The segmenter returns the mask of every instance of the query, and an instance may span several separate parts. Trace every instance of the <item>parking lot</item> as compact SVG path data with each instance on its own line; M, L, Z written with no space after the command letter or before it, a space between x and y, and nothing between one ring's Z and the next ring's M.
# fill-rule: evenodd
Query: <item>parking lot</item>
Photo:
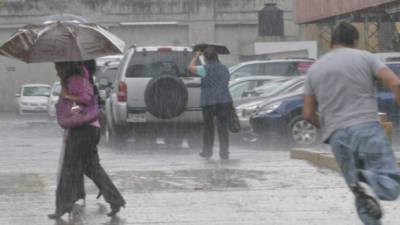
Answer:
M215 156L209 160L198 158L197 151L185 147L173 148L158 144L156 148L136 147L132 144L120 149L113 149L101 146L99 150L102 163L127 200L127 205L116 218L110 219L105 214L109 211L109 207L102 199L96 200L97 190L94 184L86 180L87 197L85 206L78 202L70 218L66 215L60 220L55 222L47 218L47 214L54 211L55 185L61 138L61 131L54 120L50 120L45 116L34 116L22 117L11 114L1 114L0 167L0 225L89 224L126 224L173 224L192 225L243 224L303 225L318 224L335 225L340 224L361 225L352 204L353 198L339 175L332 171L315 168L303 161L290 159L288 150L283 149L277 150L272 146L250 147L231 146L231 160L221 161ZM400 218L398 213L400 206L398 202L384 203L386 218L382 221L387 225L397 225Z

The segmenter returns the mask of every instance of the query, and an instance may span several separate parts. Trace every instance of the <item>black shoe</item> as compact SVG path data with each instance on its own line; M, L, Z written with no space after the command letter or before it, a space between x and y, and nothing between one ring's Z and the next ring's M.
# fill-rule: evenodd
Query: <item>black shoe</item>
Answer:
M61 218L65 213L67 213L67 212L62 213L58 213L48 214L48 218L51 219L57 220ZM70 216L70 212L69 211L68 213Z
M200 152L199 155L204 158L208 159L211 158L211 154L203 153L205 152Z
M112 217L113 217L120 211L121 207L125 207L125 205L112 205L111 203L111 212L108 213L107 216Z
M382 210L378 201L373 197L369 195L365 192L364 188L359 185L356 186L351 188L354 194L356 199L359 203L360 204L364 206L369 216L376 220L378 220L382 218L383 214Z

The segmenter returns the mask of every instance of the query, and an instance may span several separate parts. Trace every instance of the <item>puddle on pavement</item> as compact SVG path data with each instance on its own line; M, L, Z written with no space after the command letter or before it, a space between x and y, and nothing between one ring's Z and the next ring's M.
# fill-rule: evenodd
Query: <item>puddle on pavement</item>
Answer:
M120 188L136 192L149 192L172 191L190 191L230 189L238 189L249 188L253 182L260 182L265 180L265 172L257 170L245 170L222 168L224 169L199 169L185 170L163 171L142 171L120 172L112 177L118 183ZM131 179L127 179L128 176Z
M225 168L215 168L211 169L170 170L160 171L123 171L112 173L112 179L122 191L130 191L138 193L155 192L193 191L207 191L233 189L249 189L257 184L266 180L267 173L260 170L245 170ZM38 174L4 174L0 176L0 194L24 193L43 192L49 191L48 177L43 177ZM96 193L97 189L90 179L86 178L85 185L88 192Z
M40 175L34 174L3 174L1 175L0 176L0 194L24 193L41 192L45 190L46 186L44 180Z

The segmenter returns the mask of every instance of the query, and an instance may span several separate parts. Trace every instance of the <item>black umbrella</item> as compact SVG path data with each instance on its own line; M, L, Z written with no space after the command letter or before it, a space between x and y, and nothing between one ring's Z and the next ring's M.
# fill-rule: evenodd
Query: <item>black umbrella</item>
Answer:
M226 54L224 55L230 54L230 52L226 46L221 44L216 44L200 43L202 44L197 44L193 46L193 51L198 51L203 52L207 47L211 47L215 48L216 52L219 54Z

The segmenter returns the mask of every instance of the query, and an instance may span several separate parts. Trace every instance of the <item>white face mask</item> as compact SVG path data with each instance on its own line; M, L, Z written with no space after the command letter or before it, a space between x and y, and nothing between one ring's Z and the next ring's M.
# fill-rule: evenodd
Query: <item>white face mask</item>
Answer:
M199 60L203 66L204 65L206 64L205 60L204 55L200 55L199 58Z

